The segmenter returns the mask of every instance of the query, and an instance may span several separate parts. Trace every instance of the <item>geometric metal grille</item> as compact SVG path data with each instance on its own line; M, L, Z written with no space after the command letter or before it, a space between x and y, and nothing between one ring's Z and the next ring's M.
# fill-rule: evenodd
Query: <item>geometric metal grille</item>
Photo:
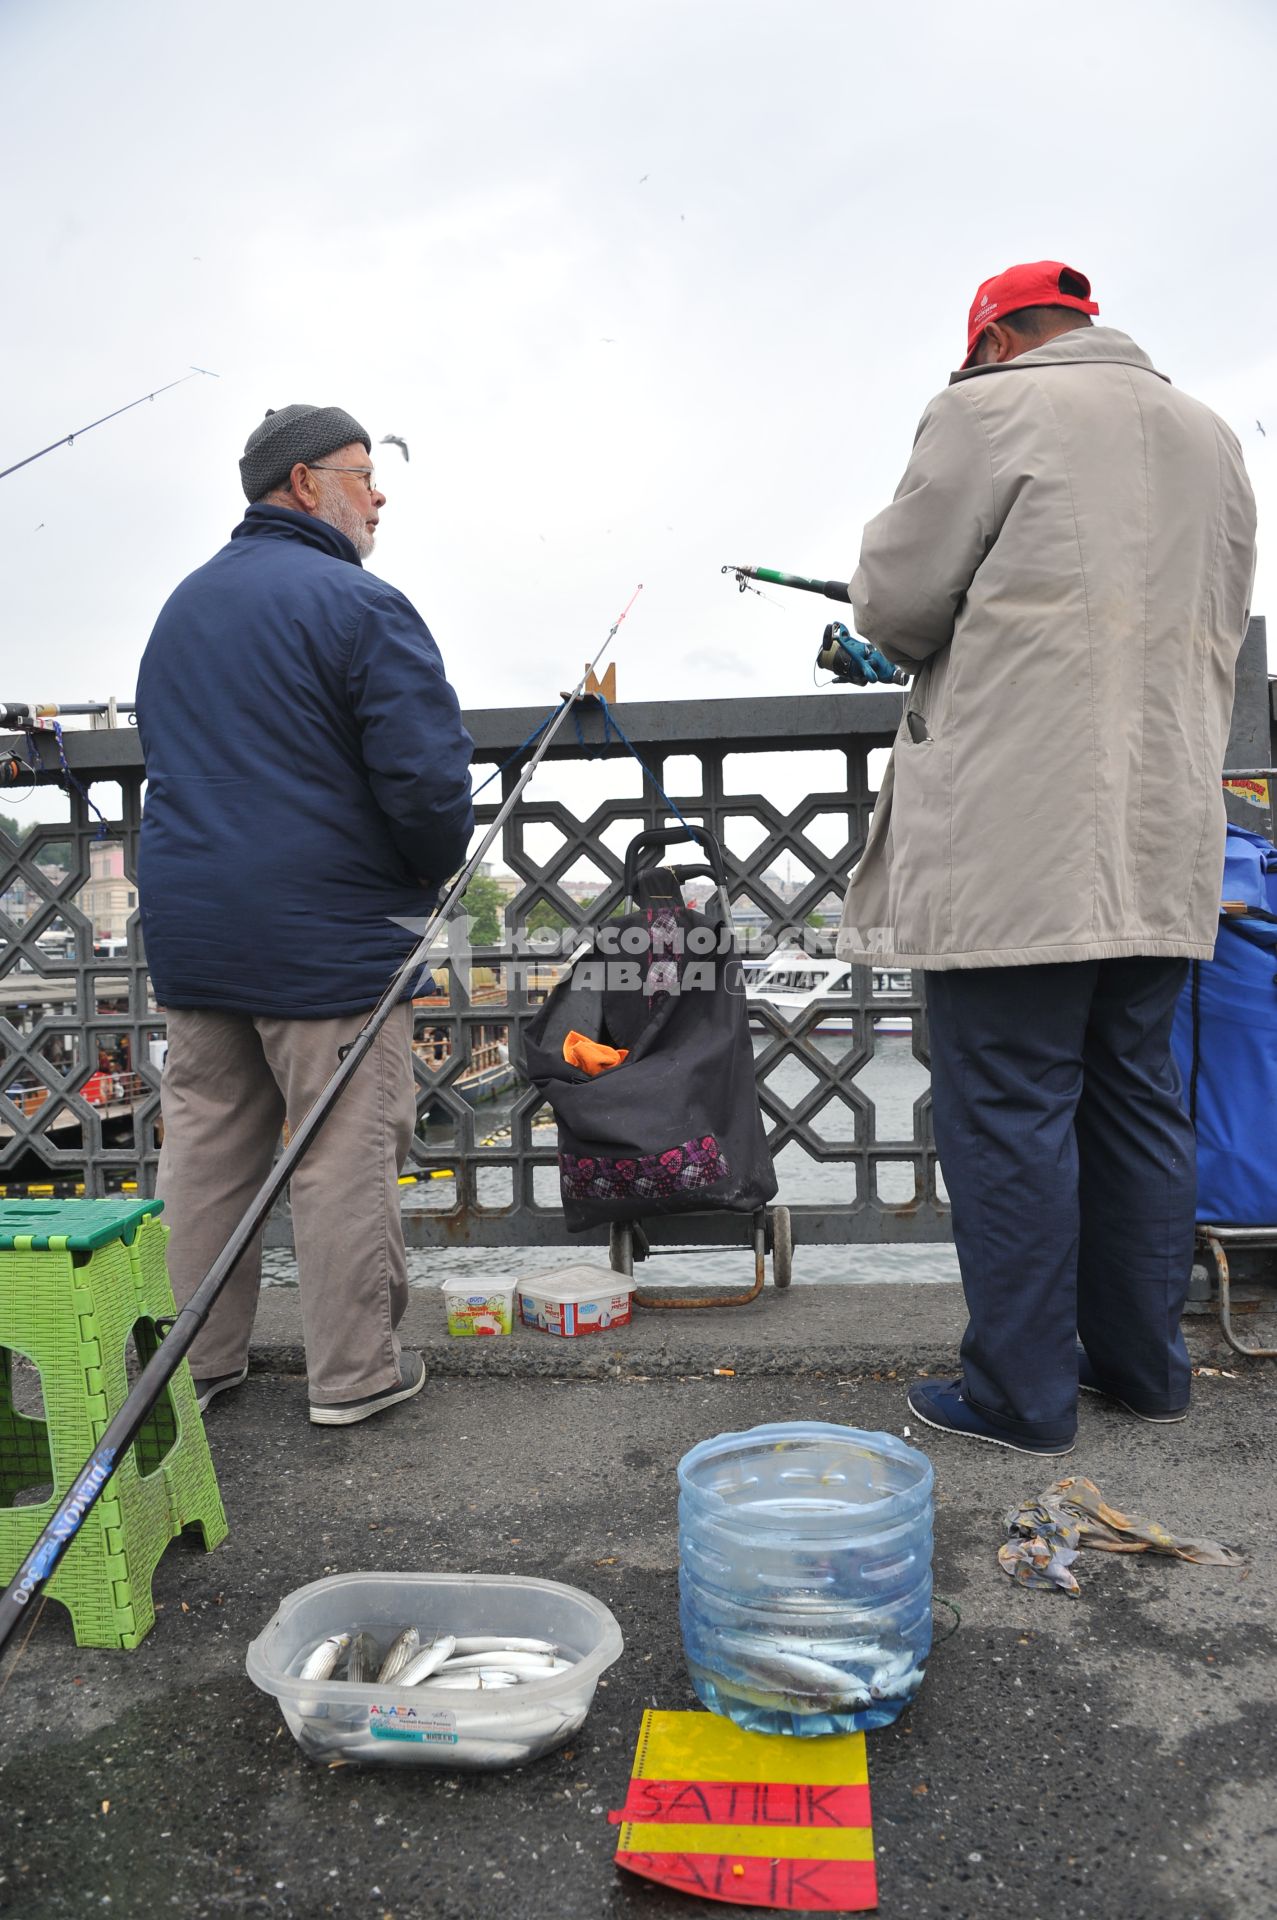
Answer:
M153 1042L162 1040L165 1022L154 1006L135 913L121 953L94 952L94 927L82 904L102 835L79 793L71 793L68 824L40 824L16 842L0 827L0 1182L11 1194L44 1187L99 1195L128 1188L153 1192L160 1076L152 1061ZM136 774L110 769L120 797L104 838L107 845L123 849L122 878L136 901L136 856L142 784L140 757ZM104 813L112 803L100 785L93 795ZM5 810L6 789L0 788L0 811Z
M534 1089L516 1090L501 1128L473 1094L518 1048L565 944L551 929L525 930L550 916L575 932L620 904L625 845L640 829L674 822L624 746L606 734L598 703L581 703L504 828L499 864L516 878L498 943L470 948L463 920L447 929L446 1000L417 1002L419 1124L403 1218L411 1246L560 1244L569 1241L559 1206L555 1138ZM43 826L19 845L0 832L0 1186L82 1180L85 1192L102 1194L130 1181L154 1191L159 1078L151 1052L165 1025L151 995L136 915L122 955L93 954L93 926L74 901L88 878L97 823L73 792L68 826ZM763 956L789 928L812 950L832 950L833 927L812 923L836 907L864 840L875 798L867 757L892 742L902 703L898 691L710 701L666 701L615 707L615 718L683 814L713 831L723 845L733 905L752 922L737 932L745 954ZM951 1236L931 1131L922 981L892 1011L912 1019L912 1041L888 1049L912 1068L910 1106L882 1130L875 1072L883 1063L870 968L855 969L851 1034L830 1045L817 1006L792 1025L755 1003L756 1074L796 1242L827 1244L941 1241ZM144 770L136 731L123 727L65 734L67 762L106 813L101 782L116 782L121 797L108 831L123 847L124 876L134 876ZM545 715L522 709L468 712L479 777L514 753ZM721 1243L746 1232L748 1224L708 1214L652 1227L653 1241ZM519 777L517 761L478 803L479 819L489 822ZM291 1239L286 1205L267 1229L274 1245ZM70 865L52 870L42 851L69 841ZM42 741L43 783L56 779L52 742ZM698 860L692 846L665 856L676 865Z

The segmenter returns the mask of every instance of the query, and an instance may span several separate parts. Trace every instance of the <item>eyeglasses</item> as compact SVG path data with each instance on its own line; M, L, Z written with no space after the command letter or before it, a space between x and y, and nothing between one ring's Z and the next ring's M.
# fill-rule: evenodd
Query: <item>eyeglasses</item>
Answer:
M370 467L362 467L309 463L311 471L332 471L356 474L364 477L367 488L370 493L375 490L375 469Z

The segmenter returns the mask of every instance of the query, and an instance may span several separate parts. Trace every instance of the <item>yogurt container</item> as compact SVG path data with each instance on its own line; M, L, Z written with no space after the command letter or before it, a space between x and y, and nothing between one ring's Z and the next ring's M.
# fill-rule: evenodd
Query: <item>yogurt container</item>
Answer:
M485 1288L446 1286L442 1288L449 1335L460 1336L509 1334L512 1330L515 1307L515 1282L504 1285L491 1285Z
M634 1281L610 1269L578 1263L547 1274L529 1276L519 1282L518 1291L522 1323L565 1338L599 1332L630 1323Z

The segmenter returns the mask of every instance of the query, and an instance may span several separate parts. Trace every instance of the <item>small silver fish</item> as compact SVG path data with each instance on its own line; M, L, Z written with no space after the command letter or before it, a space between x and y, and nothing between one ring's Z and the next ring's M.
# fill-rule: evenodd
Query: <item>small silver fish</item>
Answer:
M347 1660L345 1679L352 1684L362 1684L370 1682L376 1677L379 1660L377 1644L368 1632L359 1632L352 1641Z
M812 1656L834 1663L848 1663L857 1667L877 1667L891 1664L902 1657L877 1644L845 1638L835 1639L814 1636L810 1638L779 1636L775 1640L759 1638L759 1644L787 1655L793 1653ZM907 1665L911 1657L906 1653L903 1657Z
M765 1685L774 1685L796 1693L835 1694L851 1684L850 1676L828 1662L812 1656L781 1649L773 1642L743 1634L721 1632L717 1639L728 1657Z
M352 1637L349 1633L341 1633L325 1638L307 1655L298 1673L299 1678L309 1680L325 1680L331 1675L341 1654L350 1646Z
M451 1655L455 1646L454 1637L448 1634L439 1634L412 1656L394 1677L398 1685L407 1687L419 1684L438 1670Z
M482 1635L456 1636L455 1656L511 1651L555 1655L559 1650L553 1643L537 1638L480 1634Z
M510 1741L460 1740L456 1747L447 1750L447 1764L451 1766L468 1766L483 1769L519 1766L538 1756L538 1744L533 1740Z
M904 1672L894 1669L883 1669L873 1675L869 1690L873 1699L889 1699L909 1695L917 1691L925 1678L925 1669L914 1665Z
M519 1686L519 1676L511 1671L490 1668L470 1669L455 1673L438 1673L430 1677L425 1684L432 1687L456 1691L494 1690Z
M817 1693L798 1692L781 1687L767 1687L726 1677L709 1669L698 1669L704 1678L712 1682L717 1696L776 1712L787 1712L797 1717L827 1716L869 1706L869 1694L850 1687L836 1693L825 1691Z
M760 1637L720 1632L715 1638L723 1659L735 1670L727 1673L716 1667L702 1669L718 1690L756 1706L802 1714L827 1714L868 1703L868 1692L854 1677L819 1659L780 1650Z
M427 1749L423 1755L427 1765L476 1771L502 1769L521 1766L540 1756L545 1750L545 1742L532 1737L517 1740L480 1738L460 1738L456 1744ZM303 1741L299 1742L312 1758L328 1764L384 1763L387 1757L385 1741L374 1737L367 1737L336 1752L332 1747ZM553 1744L560 1745L569 1737L566 1733L549 1736Z
M499 1667L518 1673L537 1674L556 1670L556 1656L551 1653L523 1651L506 1645L487 1651L451 1656L445 1667L449 1672L484 1667Z
M397 1676L420 1647L420 1637L416 1627L408 1627L394 1640L376 1677L378 1682L385 1682Z
M847 1677L848 1688L859 1688L872 1699L895 1698L916 1692L924 1673L915 1665L913 1652L906 1647L893 1652L878 1643L849 1640L802 1640L780 1637L769 1647L788 1657L794 1654L818 1656L841 1667L854 1669ZM862 1697L856 1704L865 1704Z

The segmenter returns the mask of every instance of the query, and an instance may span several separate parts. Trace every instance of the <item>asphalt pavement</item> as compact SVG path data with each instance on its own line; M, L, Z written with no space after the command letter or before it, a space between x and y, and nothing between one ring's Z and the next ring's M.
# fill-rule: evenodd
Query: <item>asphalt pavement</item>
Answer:
M307 1423L295 1294L266 1300L250 1381L209 1410L208 1428L232 1532L215 1554L175 1541L156 1572L157 1626L133 1653L76 1649L65 1612L50 1602L0 1698L0 1909L33 1920L78 1916L369 1916L369 1920L706 1920L723 1907L652 1887L617 1871L608 1811L622 1804L643 1708L693 1709L677 1623L676 1459L700 1438L774 1419L819 1418L898 1433L907 1423L936 1466L936 1648L918 1701L896 1726L867 1736L882 1915L914 1920L1267 1920L1277 1909L1274 1411L1273 1364L1230 1360L1206 1321L1193 1325L1199 1375L1189 1422L1160 1429L1086 1396L1076 1453L1056 1464L918 1429L902 1398L912 1370L946 1366L962 1316L954 1288L796 1290L731 1312L647 1314L630 1329L571 1343L524 1331L506 1340L446 1341L437 1298L415 1297L411 1312L433 1376L423 1396L361 1427L317 1430ZM572 1746L523 1770L495 1775L321 1767L305 1759L244 1670L244 1652L283 1594L326 1573L359 1569L527 1572L589 1589L616 1613L627 1643ZM1066 1472L1091 1476L1113 1504L1243 1547L1246 1565L1220 1569L1143 1556L1081 1555L1079 1598L1013 1587L995 1559L1006 1509ZM1272 1344L1273 1318L1260 1314L1242 1330Z

